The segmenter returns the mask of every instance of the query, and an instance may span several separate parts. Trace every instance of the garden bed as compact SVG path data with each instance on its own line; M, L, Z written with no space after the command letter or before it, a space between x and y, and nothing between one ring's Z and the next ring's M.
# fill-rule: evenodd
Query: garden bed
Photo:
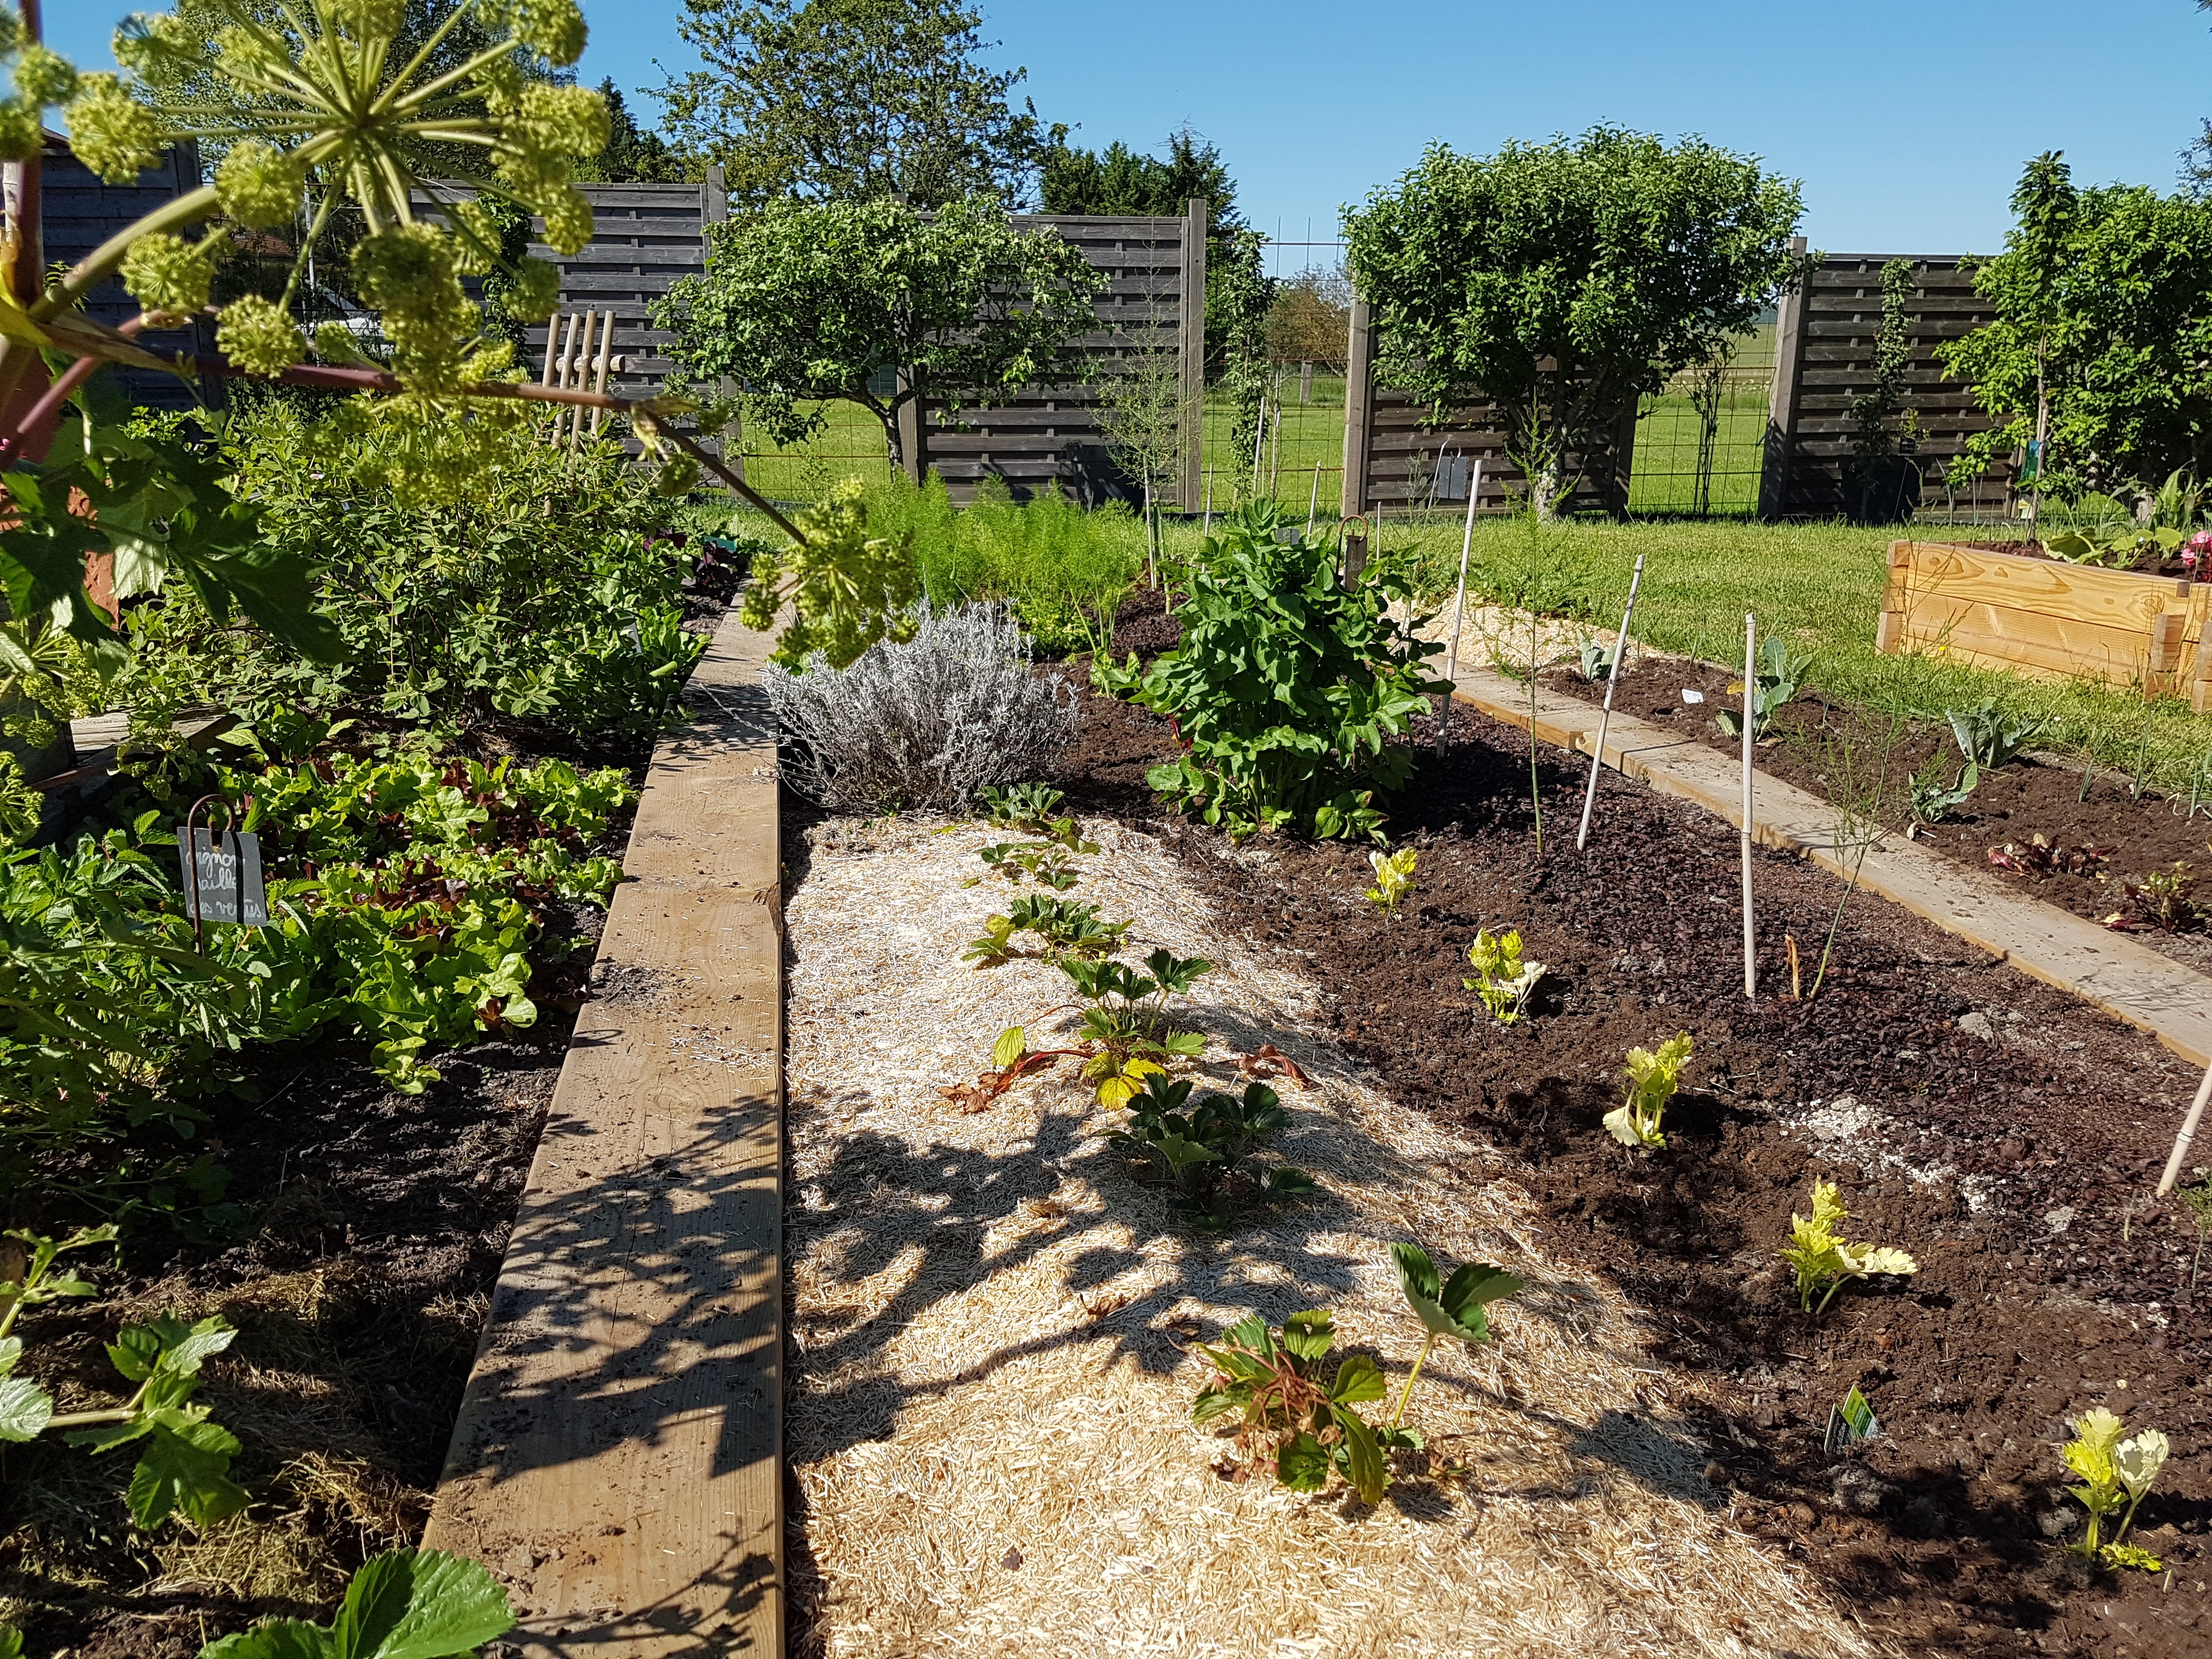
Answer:
M1918 844L2053 904L2100 921L2125 909L2125 883L2184 861L2203 870L2212 855L2212 778L2197 802L2146 788L2108 769L2031 756L1982 775L1974 793L1941 823L1918 833ZM1729 670L1681 658L1634 653L1615 692L1615 709L1729 754L1740 754L1741 741L1723 733L1713 719L1717 709L1741 708L1741 696L1727 690L1738 678ZM1754 750L1759 771L1826 799L1830 791L1820 738L1826 729L1868 748L1884 740L1887 719L1822 699L1815 690L1776 710L1774 735ZM1904 812L1908 778L1932 757L1942 757L1947 779L1963 762L1948 725L1913 722L1900 728L1888 768L1884 821L1895 826ZM1992 866L1991 848L2031 848L2039 834L2054 848L2101 848L2081 874L2061 869L2034 874ZM2172 933L2148 925L2129 929L2136 940L2193 968L2212 974L2212 939L2198 919ZM1595 704L1603 702L1604 685L1562 669L1541 677L1547 689ZM1684 702L1685 689L1701 694L1701 704ZM1600 790L1620 787L1610 775Z
M1890 906L1863 896L1844 916L1836 963L1819 1001L1743 1003L1735 934L1735 831L1683 803L1615 781L1601 795L1592 856L1571 852L1582 764L1541 751L1548 864L1534 858L1525 738L1461 708L1448 741L1391 805L1393 842L1419 852L1416 896L1394 923L1364 901L1362 849L1225 838L1152 815L1140 787L1146 761L1170 751L1161 722L1094 698L1063 783L1074 799L1121 814L1085 896L1165 938L1234 961L1245 1005L1235 1023L1208 1008L1200 1021L1234 1041L1293 1033L1314 1056L1328 1108L1426 1164L1404 1231L1467 1211L1479 1246L1623 1298L1644 1349L1615 1419L1588 1415L1603 1368L1543 1409L1594 1433L1607 1421L1658 1427L1702 1463L1698 1505L1773 1564L1804 1564L1854 1627L1903 1651L2212 1653L2208 1328L2190 1284L2196 1233L2179 1207L2144 1205L2194 1075L2151 1041ZM1252 1570L1317 1535L1332 1551L1365 1551L1420 1503L1495 1509L1497 1476L1412 1481L1358 1521L1342 1504L1206 1485L1208 1442L1178 1412L1204 1370L1176 1347L1255 1304L1278 1313L1324 1288L1299 1276L1342 1255L1297 1207L1232 1232L1224 1247L1178 1236L1103 1157L1082 1098L1032 1085L967 1117L934 1086L973 1073L991 1028L1035 1012L953 959L996 893L936 884L929 903L892 898L885 884L983 834L820 850L793 902L794 1651L992 1651L988 1633L1049 1606L1051 1628L1192 1629L1215 1556ZM2158 1491L2142 1507L2140 1540L2168 1562L2161 1576L2084 1574L2058 1547L2076 1522L2060 1492L2064 1418L2101 1402L2175 1443ZM1774 1252L1814 1180L1837 1179L1855 1216L1851 1234L1912 1252L1922 1273L1858 1293L1815 1321L1799 1312ZM1597 1121L1618 1099L1622 1055L1680 1028L1698 1039L1671 1146L1648 1158L1607 1138ZM1528 1020L1490 1022L1460 984L1477 926L1516 925L1553 966ZM1771 987L1784 930L1817 942L1837 884L1796 859L1758 859L1762 955ZM1407 1357L1373 1275L1328 1296L1390 1369ZM1887 1431L1849 1456L1822 1449L1830 1406L1860 1386ZM1335 1233L1387 1237L1356 1182L1329 1186ZM1533 1367L1539 1322L1505 1305L1498 1363ZM1071 1512L1123 1540L1069 1569ZM1313 1651L1362 1651L1349 1626L1312 1637ZM1149 1505L1132 1505L1130 1465L1158 1469ZM1042 1601L1024 1576L1049 1536ZM1240 1554L1264 1514L1283 1538ZM1208 1629L1225 1652L1267 1632ZM1506 1536L1542 1535L1540 1499ZM811 975L813 1015L842 1029L800 1028ZM1553 1608L1572 1606L1571 1574L1553 1583Z

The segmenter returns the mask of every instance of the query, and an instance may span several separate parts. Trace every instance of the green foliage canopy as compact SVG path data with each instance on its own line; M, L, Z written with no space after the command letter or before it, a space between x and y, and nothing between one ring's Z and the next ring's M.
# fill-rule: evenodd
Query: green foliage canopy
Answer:
M641 127L629 109L623 94L611 76L602 81L599 93L608 113L610 128L607 143L596 155L579 160L572 169L572 177L578 180L611 183L648 182L684 182L698 179L702 170L698 162L649 128Z
M1996 316L1937 354L1950 374L1972 384L1976 399L1998 423L1972 438L1959 465L1968 477L1996 465L2034 436L2039 349L2051 407L2044 486L2063 495L2190 470L2202 477L2212 461L2212 204L2129 185L2075 190L2061 156L2051 153L2031 162L2014 198L2016 222L2003 252L1982 263L1975 273L1976 291L1994 303Z
M654 309L655 325L676 333L670 356L693 377L735 380L745 416L780 445L804 441L826 424L819 402L841 398L860 404L883 422L891 453L901 456L897 415L911 400L946 409L1005 404L1025 383L1061 384L1080 377L1083 368L1063 348L1096 324L1091 299L1101 282L1079 251L1052 231L1021 232L997 198L975 195L927 214L891 199L771 202L753 217L711 228L707 274L678 283ZM896 386L883 387L884 370L896 371Z
M702 57L704 68L672 78L654 94L668 106L667 126L679 146L723 164L732 213L745 214L779 198L865 200L896 195L917 208L939 208L978 192L1024 199L1043 146L1034 111L1014 112L1007 100L1025 71L993 71L981 64L980 14L949 0L688 0L677 33Z
M1789 245L1802 210L1799 187L1744 158L1693 137L1669 148L1656 137L1601 125L1577 139L1507 144L1492 156L1463 157L1439 143L1396 183L1344 215L1349 264L1359 291L1375 305L1382 377L1427 399L1437 410L1484 393L1501 404L1546 511L1570 489L1569 452L1677 371L1710 358L1798 274L1802 263Z

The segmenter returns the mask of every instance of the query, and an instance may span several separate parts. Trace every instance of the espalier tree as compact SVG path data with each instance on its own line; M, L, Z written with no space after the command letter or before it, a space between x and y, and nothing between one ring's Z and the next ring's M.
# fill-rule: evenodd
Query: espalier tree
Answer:
M20 681L42 671L37 650L54 628L76 635L94 656L118 649L107 618L84 594L85 555L112 553L118 595L155 591L172 575L192 586L220 617L234 606L305 651L334 651L329 625L313 613L306 570L289 567L258 533L258 512L206 467L99 422L81 388L102 363L139 365L197 379L234 375L362 394L360 418L384 424L404 445L417 479L465 477L487 436L526 420L533 401L604 407L626 416L674 489L688 488L704 465L799 540L798 532L669 419L692 411L681 399L631 399L525 385L510 341L468 295L462 278L483 276L510 320L544 320L558 304L558 271L514 252L516 215L534 215L557 254L579 252L593 234L592 208L568 180L570 165L605 148L610 119L599 94L546 78L580 56L586 31L575 0L460 0L410 20L408 0L186 0L177 12L131 18L114 39L121 74L82 74L38 40L37 9L0 9L0 48L12 63L15 97L0 104L0 157L21 163L26 184L0 297L0 456L15 522L0 534L0 579L9 603L0 670ZM220 156L210 182L162 204L65 270L46 270L35 216L42 117L63 106L76 158L112 184L130 184L173 143L198 139ZM386 343L372 357L344 324L324 324L309 341L292 314L315 235L341 211L360 216L351 274ZM210 303L216 260L234 231L291 233L300 249L281 292ZM163 358L143 348L137 336L212 314L218 355ZM80 302L109 276L119 276L142 314L112 328L83 315ZM455 39L484 43L454 62Z

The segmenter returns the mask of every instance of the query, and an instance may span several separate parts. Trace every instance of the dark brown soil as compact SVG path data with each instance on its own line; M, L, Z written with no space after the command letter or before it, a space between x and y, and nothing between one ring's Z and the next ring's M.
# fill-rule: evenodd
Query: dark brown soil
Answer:
M1967 866L1992 872L1991 848L2030 846L2038 834L2054 848L2100 849L2087 874L1997 872L2043 900L2101 921L2118 913L2144 940L2201 968L2212 969L2212 939L2204 939L2201 917L2185 923L2188 937L2169 940L2127 904L2128 882L2184 861L2198 872L2212 872L2212 780L2197 801L2136 788L2133 781L2105 769L2026 758L1984 775L1965 805L1915 838ZM1725 690L1738 678L1729 671L1681 659L1646 657L1632 661L1616 693L1614 708L1735 754L1741 740L1725 737L1714 720L1716 708L1740 707L1741 696ZM1777 736L1759 744L1756 763L1761 771L1826 799L1832 738L1875 749L1884 741L1885 721L1809 694L1777 711ZM1963 761L1948 723L1911 722L1899 728L1888 763L1885 823L1895 827L1908 821L1909 778L1933 757L1947 780L1955 776ZM1569 671L1545 676L1547 688L1595 703L1605 689ZM1703 704L1685 704L1684 689L1703 692Z
M1828 985L1815 1004L1788 1000L1784 933L1816 948L1840 890L1812 866L1774 854L1757 860L1761 998L1742 996L1735 830L1686 805L1621 784L1602 793L1589 857L1571 850L1582 769L1541 752L1546 857L1537 858L1525 737L1462 708L1392 811L1391 838L1421 851L1414 905L1392 921L1358 896L1370 879L1364 848L1263 842L1268 859L1230 858L1218 835L1175 823L1169 833L1223 909L1259 949L1295 954L1319 982L1342 1036L1400 1098L1521 1155L1556 1253L1612 1277L1643 1309L1680 1385L1673 1397L1711 1445L1714 1506L1815 1570L1869 1632L1911 1654L2212 1655L2212 1411L2204 1396L2212 1325L2189 1283L2197 1235L2179 1205L2143 1206L2194 1074L2154 1042L1881 901L1860 897L1845 915ZM2172 1569L2164 1576L2084 1571L2062 1550L2080 1511L2060 1494L2064 1418L2100 1402L2171 1436L2174 1455L2136 1522L2136 1536ZM1773 1254L1819 1176L1840 1182L1855 1218L1846 1235L1911 1250L1922 1273L1844 1293L1821 1318L1802 1314ZM1599 1127L1619 1095L1624 1051L1683 1029L1698 1039L1688 1086L1668 1111L1666 1152L1631 1153ZM1164 722L1096 702L1067 787L1087 800L1127 800L1127 778L1173 744ZM1517 926L1549 971L1522 1022L1500 1028L1461 986L1477 927ZM1846 1456L1822 1450L1829 1409L1856 1382L1874 1403L1884 1435Z

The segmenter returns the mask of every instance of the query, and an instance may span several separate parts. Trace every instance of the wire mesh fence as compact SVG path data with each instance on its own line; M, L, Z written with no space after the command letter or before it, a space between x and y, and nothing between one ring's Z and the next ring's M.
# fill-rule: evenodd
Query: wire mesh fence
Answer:
M1735 341L1712 362L1677 373L1657 392L1640 398L1630 472L1629 509L1632 514L1680 514L1702 517L1752 517L1758 512L1775 363L1776 326L1771 318Z

